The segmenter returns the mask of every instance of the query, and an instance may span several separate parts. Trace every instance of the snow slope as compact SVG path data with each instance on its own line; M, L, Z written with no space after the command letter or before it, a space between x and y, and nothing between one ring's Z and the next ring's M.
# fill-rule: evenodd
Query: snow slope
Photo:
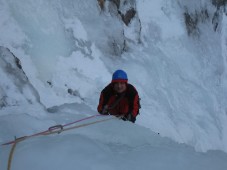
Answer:
M116 119L111 120L84 127L74 129L57 134L34 137L18 143L15 149L11 165L11 169L23 170L24 169L32 169L36 170L45 169L66 170L75 169L84 169L88 170L93 169L107 170L118 169L122 170L129 169L137 170L142 169L153 169L160 170L165 169L206 170L224 170L227 166L227 154L220 151L210 151L203 153L196 152L193 148L183 144L178 144L167 138L164 138L146 128L131 123ZM20 116L16 116L17 120L13 129L20 129L20 135L31 134L31 129L35 127L42 129L36 125L42 125L43 129L47 124L51 125L68 123L85 117L85 115L78 112L85 113L91 109L80 105L67 105L61 107L57 112L50 114L38 119L34 119L34 117L24 114L20 114ZM1 147L0 157L1 163L0 170L6 169L8 160L7 159L12 145ZM80 125L94 121L108 119L109 115L102 117L96 117L81 122L74 125ZM14 116L6 116L0 120L11 122ZM89 112L95 114L95 112Z

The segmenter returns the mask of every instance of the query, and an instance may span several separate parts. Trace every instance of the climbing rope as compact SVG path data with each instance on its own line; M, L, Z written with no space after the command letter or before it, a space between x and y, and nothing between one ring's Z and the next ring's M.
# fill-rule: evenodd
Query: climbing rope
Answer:
M58 133L58 134L62 132L77 128L88 126L94 124L107 121L112 119L116 119L118 117L111 117L111 118L100 120L84 124L71 127L65 128L61 128L59 124L59 126L57 125L59 129L55 128L53 131L51 130L47 133L42 134L44 135L48 135Z
M17 142L15 142L14 144L13 142L12 148L11 148L8 160L8 163L7 170L10 170L11 168L11 164L14 151L16 147Z
M11 164L13 156L13 154L17 144L18 143L26 139L26 137L23 137L15 139L15 142L14 142L10 151L9 157L8 160L7 170L10 170L11 168Z
M63 125L56 125L51 127L47 130L41 132L28 136L24 136L19 138L15 138L15 140L13 141L8 142L1 145L8 145L13 144L11 148L8 160L8 163L7 170L10 170L11 168L12 161L14 152L17 144L22 141L27 140L25 139L31 138L36 136L45 135L58 134L62 132L74 129L91 125L103 122L114 119L119 118L117 117L111 117L107 119L99 120L83 124L79 125L71 126L73 127L63 128L73 124L86 120L99 116L109 116L107 115L92 115L94 116L87 117L70 123Z
M73 122L63 125L58 125L51 127L48 129L44 131L39 132L31 135L25 136L22 137L24 138L28 138L41 135L48 133L50 130L54 130L54 129L59 127L60 126L64 127L62 128L69 126L73 124L75 124L79 122L80 122L96 117L105 116L109 116L107 115L103 115L98 114L91 116L83 118L84 119L77 120ZM6 143L0 144L3 145L7 145L15 143L15 140L11 140L13 141L10 141Z

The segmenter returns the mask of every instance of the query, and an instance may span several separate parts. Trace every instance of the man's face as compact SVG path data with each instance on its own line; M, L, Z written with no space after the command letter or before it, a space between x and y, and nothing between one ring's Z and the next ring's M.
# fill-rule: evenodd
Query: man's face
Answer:
M125 91L126 89L126 83L124 82L117 82L115 83L114 84L114 89L117 93L121 93Z

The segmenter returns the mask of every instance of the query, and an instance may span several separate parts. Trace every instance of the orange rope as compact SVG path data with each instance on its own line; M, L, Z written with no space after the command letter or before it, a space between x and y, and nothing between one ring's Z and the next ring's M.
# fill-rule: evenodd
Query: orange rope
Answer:
M7 170L10 170L11 168L11 163L13 158L13 154L15 150L17 143L18 143L26 139L26 137L20 137L22 138L15 139L15 141L12 146L10 152L8 160L8 163Z
M49 135L53 134L58 133L58 134L64 131L65 131L77 128L88 126L94 124L103 122L117 118L118 117L112 117L107 119L101 120L100 120L88 123L75 126L63 129L63 128L55 130L52 131L50 127L49 129L50 130L46 132L41 134L37 135L36 136L44 135ZM36 137L34 136L26 136L19 138L15 139L15 140L11 148L8 160L8 163L7 170L10 170L11 169L12 159L13 161L13 156L17 143L18 143L29 138L34 137ZM61 125L56 125L58 126L53 126L56 127Z

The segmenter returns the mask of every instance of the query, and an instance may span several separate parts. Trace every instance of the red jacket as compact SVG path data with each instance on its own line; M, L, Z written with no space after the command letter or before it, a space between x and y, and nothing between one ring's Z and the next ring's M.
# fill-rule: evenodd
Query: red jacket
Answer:
M110 109L107 111L112 115L122 115L126 116L131 113L134 118L138 115L140 106L139 105L139 98L138 93L134 86L130 84L127 84L126 91L120 94L116 93L113 88L113 84L110 84L104 88L101 93L98 107L97 109L99 113L102 113L102 109L103 110L105 105L108 105ZM112 108L111 107L116 104L117 105ZM119 102L115 102L118 100L119 98ZM122 99L121 97L122 95Z

